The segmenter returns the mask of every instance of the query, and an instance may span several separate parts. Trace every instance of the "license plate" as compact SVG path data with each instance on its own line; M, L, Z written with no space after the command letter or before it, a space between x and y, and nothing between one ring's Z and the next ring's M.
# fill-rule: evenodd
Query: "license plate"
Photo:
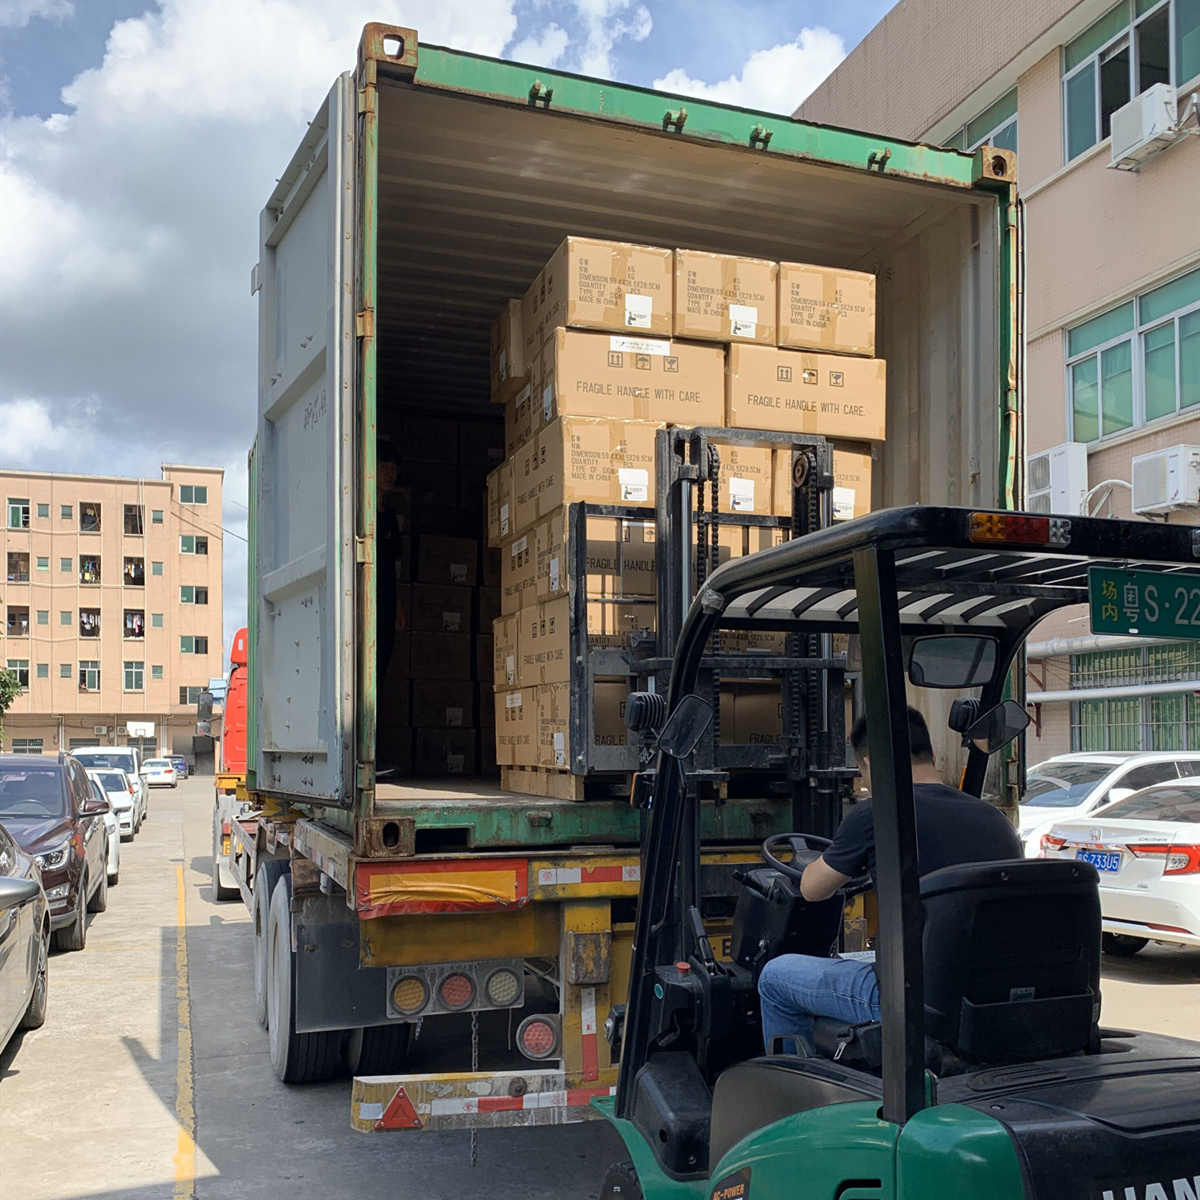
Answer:
M1078 860L1090 863L1100 872L1114 873L1119 870L1122 856L1120 852L1107 852L1087 850L1078 850L1076 856Z

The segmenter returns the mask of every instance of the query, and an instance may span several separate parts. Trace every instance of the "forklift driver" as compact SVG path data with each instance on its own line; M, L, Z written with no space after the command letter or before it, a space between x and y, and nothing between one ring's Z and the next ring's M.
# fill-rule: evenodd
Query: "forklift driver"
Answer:
M806 1042L800 1053L812 1053L813 1018L818 1016L856 1024L880 1020L879 990L873 962L857 959L784 954L766 964L759 979L764 1043L769 1054L776 1038ZM937 774L929 731L920 712L907 708L920 874L957 864L1022 858L1022 846L1014 828L1001 812L986 801L945 785ZM825 901L854 878L868 873L875 883L876 860L870 799L857 805L842 821L831 844L803 869L800 893L809 902ZM866 790L871 789L865 717L857 719L850 736Z

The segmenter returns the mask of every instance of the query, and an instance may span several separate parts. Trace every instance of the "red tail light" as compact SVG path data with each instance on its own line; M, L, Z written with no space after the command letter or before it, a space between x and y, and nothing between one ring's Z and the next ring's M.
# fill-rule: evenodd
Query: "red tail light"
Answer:
M1163 859L1163 876L1200 874L1200 845L1192 844L1148 843L1128 844L1126 848L1137 858Z
M1066 844L1066 839L1050 834L1043 834L1040 841L1040 848L1042 853L1061 850Z

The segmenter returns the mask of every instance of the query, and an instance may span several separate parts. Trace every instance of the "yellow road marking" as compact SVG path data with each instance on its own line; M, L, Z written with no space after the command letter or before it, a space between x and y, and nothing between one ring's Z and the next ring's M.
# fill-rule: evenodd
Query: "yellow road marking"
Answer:
M179 1125L174 1163L175 1169L174 1200L186 1200L194 1196L195 1174L195 1107L190 1010L190 989L187 940L186 898L183 866L177 867L177 926L176 949L177 1048L176 1116Z

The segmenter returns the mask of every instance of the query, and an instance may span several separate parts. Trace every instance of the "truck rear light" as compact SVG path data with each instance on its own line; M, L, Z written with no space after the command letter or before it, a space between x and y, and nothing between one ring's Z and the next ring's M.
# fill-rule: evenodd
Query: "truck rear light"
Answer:
M1042 834L1040 841L1040 849L1042 854L1049 852L1056 852L1062 849L1066 844L1066 839L1050 834Z
M442 1013L523 1007L525 997L525 964L521 958L422 964L388 968L387 982L388 1012L391 1017L409 1019Z
M522 987L521 978L513 971L507 968L501 968L492 972L485 983L485 993L489 1002L497 1007L511 1007L521 995Z
M553 1016L542 1014L535 1014L524 1019L518 1027L516 1037L518 1049L528 1058L535 1060L541 1060L555 1056L558 1047L559 1039L558 1023Z
M439 985L438 992L440 1002L446 1009L461 1010L470 1006L475 997L475 983L469 976L460 972L454 972L444 977Z
M1070 543L1070 520L1018 513L973 512L969 514L968 531L969 542L980 544L1044 545L1065 546Z
M424 980L420 976L410 975L400 978L393 986L391 992L392 1005L397 1012L403 1015L411 1015L420 1012L428 1002L429 992Z

